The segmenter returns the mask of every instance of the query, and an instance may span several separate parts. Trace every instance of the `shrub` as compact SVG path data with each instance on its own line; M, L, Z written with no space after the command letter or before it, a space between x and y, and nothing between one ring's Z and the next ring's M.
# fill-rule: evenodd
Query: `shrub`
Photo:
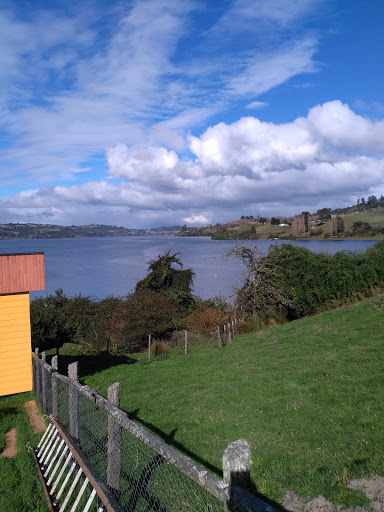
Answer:
M229 321L230 317L229 313L214 307L199 309L190 315L186 319L186 327L191 330L199 334L207 336L212 336L215 332L218 326L220 326Z
M333 255L312 252L307 249L289 244L271 246L267 255L262 254L255 248L238 247L231 253L243 260L247 268L244 278L244 284L237 292L236 308L243 318L266 323L273 319L280 322L284 318L291 320L314 314L323 309L326 305L364 295L369 295L373 289L384 285L384 242L380 242L361 255L348 252L338 252Z
M134 351L139 351L147 346L148 338L149 334L156 338L161 339L167 338L176 327L174 318L178 311L178 307L170 298L163 295L151 292L138 292L129 296L125 302L114 317L110 327L116 340L116 343L119 348L125 347L129 350Z
M155 360L163 360L168 358L169 356L169 347L167 343L163 341L162 341L157 340L152 343L151 348L151 357Z

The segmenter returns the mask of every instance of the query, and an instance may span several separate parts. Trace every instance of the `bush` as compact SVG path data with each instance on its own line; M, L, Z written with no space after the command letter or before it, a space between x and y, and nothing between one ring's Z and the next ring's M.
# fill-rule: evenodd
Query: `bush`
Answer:
M209 308L199 309L190 315L186 318L186 327L191 330L199 334L206 336L212 336L215 332L218 326L220 326L229 321L230 317L230 314L217 308L211 307Z
M120 348L126 347L129 351L140 351L147 346L149 334L158 339L166 339L176 327L175 316L178 311L178 307L170 298L163 295L150 292L138 292L129 296L125 302L114 317L111 329L116 340L116 345Z
M154 360L163 360L168 358L169 356L169 348L167 343L163 341L159 341L157 340L152 343L151 348L151 358Z
M242 259L247 268L243 286L237 292L236 308L243 318L266 323L271 319L281 322L284 318L291 320L314 314L323 309L326 305L364 295L369 295L375 287L382 287L384 283L384 242L380 242L361 255L348 252L339 252L333 255L312 252L307 249L289 244L271 247L267 255L259 253L256 248L252 249L240 247L231 252Z
M315 228L310 231L310 236L313 237L318 236L323 234L324 232L322 228Z

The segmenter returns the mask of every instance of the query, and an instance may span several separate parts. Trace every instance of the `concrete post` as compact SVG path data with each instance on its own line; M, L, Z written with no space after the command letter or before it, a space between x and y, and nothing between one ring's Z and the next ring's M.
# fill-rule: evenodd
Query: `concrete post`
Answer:
M78 392L76 388L69 383L69 432L74 438L78 439L79 435L78 422ZM78 362L75 362L68 365L68 375L70 379L76 382L78 381Z
M236 502L232 499L233 493L230 489L234 486L236 486L247 490L251 488L250 476L251 456L251 450L246 440L240 439L229 444L223 455L223 481L229 485L229 499L226 510L229 512L235 512L243 510L243 508L237 506Z
M48 403L47 396L48 388L47 377L47 373L45 368L44 365L41 365L41 374L42 394L42 400L43 408L46 415L50 412L47 410L47 401ZM41 356L43 363L46 363L46 351L42 352Z
M51 375L52 397L52 412L53 416L58 417L58 385L56 375L57 370L58 372L58 356L56 355L57 356L53 356L51 361L51 365L55 371L53 371Z
M39 366L34 359L32 359L33 363L33 389L36 396L38 396L39 390ZM38 359L39 355L39 348L35 348L35 354Z
M108 418L108 454L107 477L107 484L112 488L118 491L121 491L121 474L122 452L122 428L118 422L109 413ZM120 384L117 382L109 386L107 398L109 402L113 405L120 407Z

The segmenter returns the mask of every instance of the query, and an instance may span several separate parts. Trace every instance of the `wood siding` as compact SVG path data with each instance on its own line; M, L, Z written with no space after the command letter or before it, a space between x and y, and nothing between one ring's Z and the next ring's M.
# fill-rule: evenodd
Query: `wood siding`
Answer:
M34 290L43 290L45 286L44 259L44 254L40 253L30 254L0 254L0 294L22 293Z
M32 390L31 332L30 329L30 310L29 293L21 293L23 294L5 295L0 295L0 396L28 391Z

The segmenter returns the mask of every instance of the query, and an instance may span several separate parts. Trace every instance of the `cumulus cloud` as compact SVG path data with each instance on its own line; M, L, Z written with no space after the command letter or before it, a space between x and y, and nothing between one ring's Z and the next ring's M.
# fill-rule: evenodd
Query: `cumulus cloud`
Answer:
M62 212L91 205L95 210L109 211L123 219L133 214L146 227L149 220L158 225L171 219L171 223L204 224L226 220L219 216L227 214L227 219L233 218L229 211L254 208L253 213L294 214L303 208L313 211L325 204L334 207L343 205L360 197L362 190L379 195L384 192L384 121L372 122L354 113L348 106L337 100L313 107L306 116L284 124L265 123L254 117L245 117L231 124L220 123L207 129L200 137L191 136L189 140L191 156L188 160L179 157L176 152L162 147L130 148L119 144L106 152L110 175L116 182L96 181L81 185L48 187L28 190L2 201L2 206L15 212L18 208L59 218Z
M179 223L203 224L229 219L246 209L265 214L287 214L316 209L318 203L338 206L358 196L383 193L383 162L384 120L373 121L359 115L341 101L333 101L312 107L307 116L280 123L265 122L266 113L272 115L274 92L267 96L268 103L260 100L260 95L288 83L288 87L305 86L298 78L292 85L290 79L311 73L313 84L322 64L316 62L321 37L312 13L321 18L321 7L327 0L259 0L232 0L215 5L193 0L135 0L123 3L88 2L80 0L75 7L61 8L58 1L46 8L23 13L10 2L0 8L0 58L5 61L0 78L2 109L0 113L0 128L4 134L0 161L1 191L0 210L3 221L49 221L59 223L108 222L135 227ZM220 122L228 114L230 121ZM202 26L202 9L206 10Z

